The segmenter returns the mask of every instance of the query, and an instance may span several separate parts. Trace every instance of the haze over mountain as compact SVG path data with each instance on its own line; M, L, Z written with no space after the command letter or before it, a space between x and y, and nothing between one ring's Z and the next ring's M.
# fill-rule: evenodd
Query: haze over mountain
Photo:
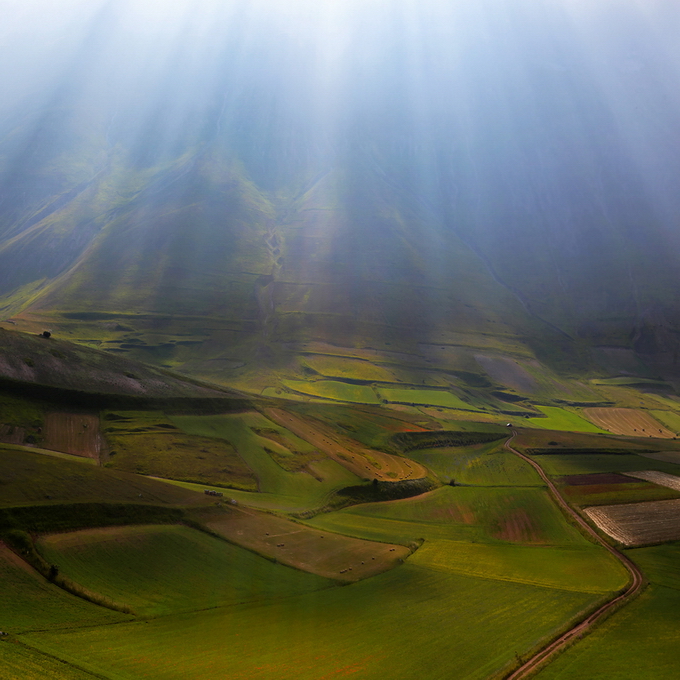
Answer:
M627 375L677 379L680 181L679 6L664 0L583 3L576 0L447 2L421 1L174 2L69 0L55 9L49 2L3 2L0 23L0 316L24 328L48 327L73 339L240 386L260 370L298 376L300 353L329 346L397 360L471 372L502 357L520 357L572 375Z

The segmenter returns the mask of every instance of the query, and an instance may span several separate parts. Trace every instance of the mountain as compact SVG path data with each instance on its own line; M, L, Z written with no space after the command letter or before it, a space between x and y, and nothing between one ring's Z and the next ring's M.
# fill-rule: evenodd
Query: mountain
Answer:
M46 40L37 57L14 37L6 44L27 82L8 81L0 128L0 315L25 331L53 330L57 336L257 392L294 378L315 377L308 356L344 357L345 368L328 377L364 380L361 367L400 365L404 384L450 379L453 371L466 386L481 378L517 389L488 366L513 360L552 379L618 376L679 380L678 233L677 103L667 95L675 52L670 50L677 11L659 2L644 25L631 7L612 20L606 9L576 12L568 22L559 7L489 1L466 7L404 4L399 12L378 3L334 7L332 21L309 3L285 10L267 2L219 9L205 2L186 15L179 10L144 27L123 5L96 3L72 25L41 26Z

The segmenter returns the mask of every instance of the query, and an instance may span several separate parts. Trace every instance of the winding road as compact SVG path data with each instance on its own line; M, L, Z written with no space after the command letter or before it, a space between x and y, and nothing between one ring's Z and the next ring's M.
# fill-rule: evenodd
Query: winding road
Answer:
M568 505L554 484L548 477L538 463L511 447L511 443L518 433L513 430L512 436L505 442L504 447L530 464L538 473L547 486L557 502L568 515L572 517L579 526L600 545L610 552L628 571L631 576L631 582L625 591L599 608L537 653L517 669L505 677L505 680L520 680L528 675L561 651L566 646L586 633L610 611L622 603L633 598L640 592L644 585L644 577L638 566L622 553L605 542L587 523L579 514Z

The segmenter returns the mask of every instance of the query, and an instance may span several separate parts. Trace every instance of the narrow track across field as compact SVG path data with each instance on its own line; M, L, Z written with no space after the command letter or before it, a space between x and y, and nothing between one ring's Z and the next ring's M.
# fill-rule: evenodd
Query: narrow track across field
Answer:
M605 542L588 524L579 514L568 505L554 484L545 473L539 464L527 456L514 449L511 445L512 440L518 435L514 430L512 435L504 444L505 448L530 464L538 473L549 489L555 499L565 512L575 520L595 541L606 549L627 569L631 576L631 582L625 591L608 602L564 633L546 647L538 652L515 671L506 676L505 680L519 680L526 677L561 651L566 645L584 635L601 619L611 610L622 603L635 597L641 590L644 584L644 577L638 566L622 553Z

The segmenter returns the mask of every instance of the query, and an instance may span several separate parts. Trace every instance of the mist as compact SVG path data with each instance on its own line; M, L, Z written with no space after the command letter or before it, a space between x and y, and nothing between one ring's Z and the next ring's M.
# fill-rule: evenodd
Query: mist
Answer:
M386 239L397 237L399 219L419 243L429 283L449 285L452 274L449 250L462 242L487 271L531 312L568 333L583 332L607 315L640 324L645 315L672 316L679 249L677 219L680 210L679 97L678 91L680 9L675 2L623 0L605 2L551 1L412 2L408 0L347 2L91 1L3 2L0 6L1 101L0 106L0 234L12 241L102 177L125 196L133 174L136 182L170 182L195 174L198 160L210 154L274 201L302 196L324 177L335 177L323 200L343 211L344 228L327 221L325 251L335 251L341 274L366 278L368 271L381 271L383 278L409 280L414 265L397 256L383 263L380 256L345 272L343 262L384 250ZM6 268L4 291L67 270L90 244L88 231L58 263L13 277ZM392 210L402 217L384 225L364 216Z

